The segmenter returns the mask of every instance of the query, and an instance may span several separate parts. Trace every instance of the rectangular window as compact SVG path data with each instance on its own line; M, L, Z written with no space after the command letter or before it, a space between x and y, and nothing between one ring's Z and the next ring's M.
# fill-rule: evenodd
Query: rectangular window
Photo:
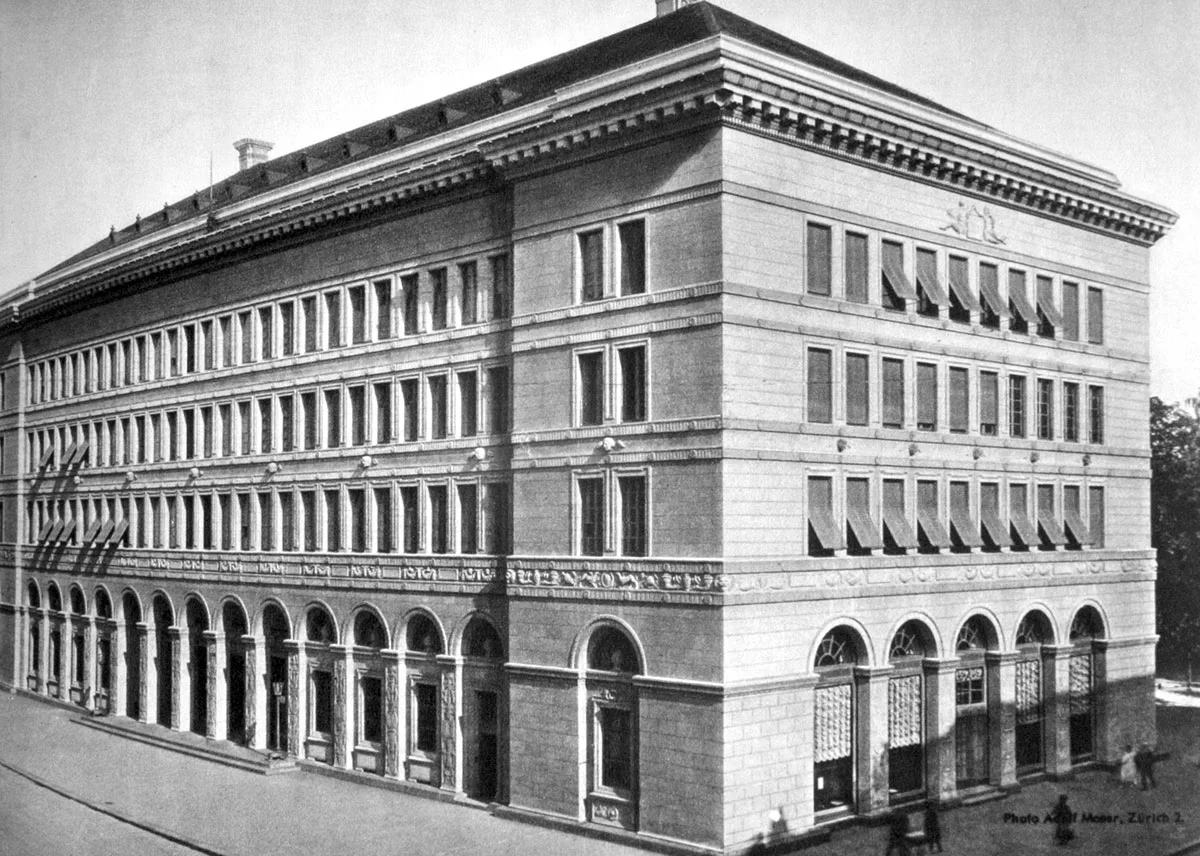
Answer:
M472 437L478 433L477 372L459 372L457 376L458 395L459 437Z
M951 543L943 522L940 508L938 482L922 480L917 482L918 542L920 553L934 553L950 547Z
M808 293L823 296L831 296L831 271L832 231L829 226L809 222L806 233L807 289Z
M949 411L948 416L949 428L952 433L967 433L969 429L969 377L968 368L952 367L949 370Z
M196 415L193 409L189 408L182 411L182 416L181 433L183 436L187 459L193 459L197 457L198 447L197 441L196 420Z
M878 527L871 514L870 503L870 481L865 478L847 478L846 483L846 531L848 551L852 555L869 555L873 549L879 549L883 546Z
M325 424L325 448L338 448L342 443L341 389L335 389L324 390Z
M202 436L202 443L203 457L208 458L212 458L215 452L214 447L213 410L212 406L205 406L200 409L200 432Z
M509 258L506 254L490 258L492 291L492 313L494 318L507 318L511 316L512 309L511 276L510 278Z
M937 317L939 313L939 306L948 301L937 275L937 256L936 251L922 248L918 248L916 256L918 304L917 313L929 317Z
M348 524L350 539L350 551L356 553L365 552L367 547L367 527L365 493L363 489L349 489L347 493L349 517Z
M1079 283L1063 280L1062 288L1063 339L1069 341L1079 341L1079 334L1080 330L1079 323Z
M145 463L149 461L147 452L148 442L146 424L146 420L144 416L137 416L134 420L134 430L136 434L137 451L136 456L136 462L141 463ZM0 472L3 472L3 462L2 458L3 444L3 440L0 438ZM210 421L211 419L211 408L206 408ZM69 463L69 461L64 461L64 464Z
M507 366L499 366L488 369L488 395L490 428L490 433L500 433L509 431L509 375Z
M383 724L382 681L379 677L363 676L359 682L362 708L361 717L361 738L364 743L381 743L383 738Z
M347 389L350 429L350 446L361 446L366 444L366 391L364 386L354 386Z
M808 521L807 535L808 539L808 556L830 556L833 551L842 549L844 545L839 527L834 523L833 512L832 479L828 477L809 477L807 481Z
M807 418L809 422L820 423L832 423L832 354L829 350L809 348L807 352Z
M1104 413L1104 388L1099 386L1088 386L1089 432L1088 442L1095 444L1104 444L1104 426L1105 422Z
M220 517L220 550L233 550L231 498L228 494L217 494L217 506Z
M421 533L418 496L418 488L414 486L403 486L399 489L403 519L403 552L410 554L420 552L421 541L420 537Z
M317 299L314 295L301 299L301 311L303 316L304 332L304 353L314 353L318 348L318 318Z
M427 380L429 399L430 439L445 439L448 434L448 409L447 378L443 375L429 376Z
M232 425L232 409L229 403L218 405L218 418L220 426L221 438L221 455L227 457L232 456L233 452L232 443L233 434Z
M373 284L376 314L375 323L375 333L377 341L383 341L392 337L392 295L391 291L392 285L391 280L377 280Z
M260 534L259 549L263 551L272 551L276 549L275 541L274 508L271 492L264 492L258 493L258 508L260 528Z
M868 356L860 354L846 354L846 377L845 385L846 397L846 423L852 425L867 426L869 419L869 400L870 396L868 370Z
M986 536L984 548L990 551L996 551L1003 547L1011 546L1012 541L1000 515L999 484L995 483L981 483L980 488L980 513L982 525L982 531Z
M400 389L403 414L403 435L402 439L406 442L414 442L418 440L420 420L419 386L417 379L407 379L400 381Z
M886 309L903 312L906 308L906 299L910 294L914 299L916 295L903 270L903 245L885 240L881 246L881 296L882 306Z
M435 485L427 487L429 515L430 552L437 554L443 554L449 552L449 529L447 488L443 485Z
M393 553L392 518L392 500L390 487L374 488L376 552L383 553Z
M1063 387L1063 420L1064 441L1069 442L1079 442L1079 407L1080 403L1079 390L1079 383L1064 382Z
M1089 531L1092 541L1092 546L1096 548L1105 548L1105 495L1103 487L1090 487L1088 491L1089 505Z
M122 343L122 354L123 382L126 386L134 383L134 364L132 350L132 342L127 340ZM60 361L57 365L62 365Z
M326 348L336 348L342 346L342 296L340 291L331 291L324 294L326 324L325 328L326 340Z
M250 494L246 493L240 493L237 498L238 504L240 536L239 541L241 551L249 551L251 548L251 525Z
M281 353L284 357L296 354L295 317L295 303L290 301L279 304L279 322L281 338Z
M374 428L375 428L374 443L383 444L391 443L393 439L392 418L392 386L390 382L382 382L373 385L374 414L375 418Z
M280 449L284 452L291 452L294 448L294 398L290 395L280 396L278 401L280 417Z
M316 504L316 491L303 491L300 495L304 529L304 538L303 549L307 552L315 552L318 548L318 520Z
M337 489L324 490L325 522L325 539L327 552L340 552L342 548L341 517L340 494Z
M1037 384L1038 397L1037 404L1037 410L1038 439L1051 441L1054 437L1054 386L1052 380L1044 379L1038 379Z
M350 340L352 344L360 344L366 342L367 328L367 322L366 293L365 286L359 285L348 289L350 313Z
M980 533L980 527L971 515L970 500L970 486L968 482L951 482L949 488L949 497L952 549L959 552L968 552L973 547L982 547L983 543Z
M1009 375L1009 432L1011 437L1023 439L1026 435L1026 426L1027 422L1026 415L1026 380L1024 376Z
M1088 340L1089 344L1103 344L1104 338L1103 292L1100 288L1089 287L1087 297L1088 304L1087 308Z
M214 336L214 326L213 321L207 320L200 323L200 335L203 352L203 366L204 370L212 370L216 368L216 344Z
M951 255L948 259L948 271L950 288L949 293L950 306L949 315L951 320L960 323L970 323L972 311L978 312L982 309L970 288L968 273L968 260L963 257Z
M511 493L509 483L497 483L487 485L486 523L487 527L487 551L494 554L506 554L510 551L511 531Z
M882 423L885 428L903 428L905 417L905 393L904 362L899 359L883 358L882 363L883 406Z
M198 358L196 336L196 329L194 325L188 325L183 328L184 336L184 347L186 366L186 372L190 374L196 372L198 367Z
M1055 496L1055 486L1051 484L1038 484L1037 489L1037 517L1041 550L1053 550L1056 546L1065 545L1066 539L1057 520Z
M414 727L416 751L432 753L438 750L438 695L436 686L428 684L421 683L414 686L415 702Z
M923 431L937 431L938 398L937 366L933 364L917 363L917 429Z
M617 229L620 246L620 292L621 296L641 294L646 291L646 258L645 227L644 221L634 221L620 224Z
M580 277L581 297L584 302L600 300L604 297L604 241L602 229L577 234Z
M332 674L327 671L314 670L312 673L313 711L312 728L314 732L329 737L332 733L333 711L333 689Z
M243 365L250 364L254 359L253 316L249 310L238 313L238 331L240 343L240 360Z
M577 355L579 379L579 391L580 425L601 425L604 417L604 354L600 352Z
M274 450L273 440L274 436L274 429L273 408L271 399L259 399L258 404L258 414L260 433L259 452L268 453Z
M604 551L604 526L605 510L603 478L583 478L578 480L579 502L579 524L580 552L584 555L602 555Z
M478 282L477 263L473 261L459 265L460 292L460 320L462 325L470 325L478 322Z
M618 485L621 504L621 535L622 555L634 557L643 557L648 555L648 510L646 477L642 475L619 476Z
M1009 270L1009 301L1010 329L1015 332L1024 334L1029 332L1029 323L1037 323L1036 313L1030 303L1026 291L1026 276L1023 271Z
M866 235L848 232L845 235L845 297L847 301L863 304L869 303L869 292L868 239Z
M179 342L178 329L172 328L167 331L167 355L168 377L177 377L180 373ZM109 365L110 371L113 367L113 359L115 355L110 350L109 355ZM109 388L113 385L111 381L111 374L110 377Z
M221 340L222 367L229 367L235 364L235 345L233 331L233 316L226 315L221 317L218 322Z
M1053 286L1052 278L1046 276L1036 276L1038 332L1039 337L1054 339L1057 327L1061 325L1062 319L1054 303Z
M300 395L301 416L303 423L302 441L304 450L312 450L318 447L318 428L317 397L315 392L305 392Z
M980 434L987 436L993 436L997 435L999 414L998 403L998 373L982 371L979 376L980 387L979 394L979 406Z
M646 350L644 346L619 348L617 352L620 381L621 422L639 422L647 420L647 389Z
M477 495L477 486L473 484L459 484L457 488L459 523L459 552L465 554L473 554L479 552L479 537Z
M416 335L419 329L419 282L417 273L401 277L401 293L403 313L403 330L405 335Z
M251 415L250 402L246 401L238 402L238 413L240 433L240 440L239 453L243 455L248 454L252 452L252 420Z
M178 420L178 414L174 411L168 411L166 414L167 436L167 459L173 461L180 460L180 456Z
M445 329L448 324L448 306L447 271L443 268L430 271L431 289L431 325L433 330Z
M1067 537L1067 549L1078 549L1091 544L1091 538L1087 528L1082 519L1081 510L1081 488L1077 485L1068 485L1063 487L1063 511L1064 533Z
M1012 531L1016 534L1021 544L1028 549L1036 546L1038 540L1036 531L1030 521L1028 514L1028 485L1022 484L1009 484L1009 491L1010 500L1009 517Z

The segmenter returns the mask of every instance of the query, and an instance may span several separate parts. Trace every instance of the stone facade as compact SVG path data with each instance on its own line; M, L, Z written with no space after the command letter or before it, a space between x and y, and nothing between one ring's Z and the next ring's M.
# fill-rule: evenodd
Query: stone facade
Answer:
M638 28L671 42L626 66L595 45L592 72L561 82L552 100L517 75L312 149L247 169L217 187L214 207L198 196L124 230L9 297L0 331L3 458L0 648L4 684L126 716L541 813L723 852L741 852L781 814L791 834L926 798L943 802L1117 756L1119 745L1153 738L1154 565L1148 530L1147 252L1175 215L1123 193L1111 174L1013 139L882 83L818 64L705 2Z

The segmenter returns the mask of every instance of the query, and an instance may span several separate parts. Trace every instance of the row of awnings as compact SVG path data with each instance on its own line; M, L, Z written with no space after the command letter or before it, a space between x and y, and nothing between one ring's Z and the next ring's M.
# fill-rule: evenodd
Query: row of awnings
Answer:
M1049 290L1038 288L1035 306L1023 288L1011 287L1009 293L1011 304L1021 318L1029 324L1037 325L1039 309L1050 324L1056 327L1063 326L1064 320ZM889 256L882 259L881 266L888 285L899 297L909 300L919 300L918 292L897 259ZM947 289L943 285L934 266L922 264L917 260L917 282L930 301L940 306L948 306L950 302ZM949 290L964 308L972 312L982 312L982 305L961 273L952 269L948 278ZM1010 314L1000 296L998 285L994 278L980 276L980 292L994 313L1006 318Z
M128 530L128 520L96 519L87 527L80 539L81 546L98 545L120 542ZM40 529L36 540L41 545L51 545L67 542L79 527L73 518L46 521Z
M882 528L868 509L860 505L849 505L846 512L847 532L862 550L883 550L885 533L899 549L915 549L922 545L917 535L922 535L929 546L941 549L956 547L1021 547L1036 549L1041 546L1090 546L1093 542L1089 529L1075 509L1065 510L1062 526L1051 511L1038 511L1035 524L1023 510L1013 509L1007 526L993 508L981 512L981 528L966 507L951 508L949 531L936 510L926 507L918 509L916 532L912 527L904 506L886 503L882 507ZM834 521L830 509L822 506L809 509L808 523L823 550L841 550L846 548L846 539Z
M67 469L82 461L87 454L90 444L86 440L78 443L72 442L63 452L60 468ZM53 459L54 453L54 448L52 445L45 449L38 463L38 469L45 469Z

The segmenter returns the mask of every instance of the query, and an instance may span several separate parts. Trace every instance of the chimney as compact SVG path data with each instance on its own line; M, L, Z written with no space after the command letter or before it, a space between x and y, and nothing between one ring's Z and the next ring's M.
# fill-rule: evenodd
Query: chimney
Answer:
M697 1L698 0L656 0L656 17L663 17Z
M248 138L244 138L233 144L239 155L239 171L244 171L256 165L264 163L268 160L268 155L274 144L265 141Z

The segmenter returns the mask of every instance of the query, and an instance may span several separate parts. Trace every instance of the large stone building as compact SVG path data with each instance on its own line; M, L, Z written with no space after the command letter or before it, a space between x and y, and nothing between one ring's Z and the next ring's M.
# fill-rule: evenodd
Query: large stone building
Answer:
M5 685L83 707L550 816L731 853L746 848L775 810L796 834L924 798L947 803L1117 756L1119 745L1153 737L1154 567L1148 525L1148 251L1176 216L1122 191L1113 174L997 131L709 4L662 0L653 21L275 160L258 140L241 141L242 169L210 189L139 219L6 297L0 329L2 500L0 666Z

